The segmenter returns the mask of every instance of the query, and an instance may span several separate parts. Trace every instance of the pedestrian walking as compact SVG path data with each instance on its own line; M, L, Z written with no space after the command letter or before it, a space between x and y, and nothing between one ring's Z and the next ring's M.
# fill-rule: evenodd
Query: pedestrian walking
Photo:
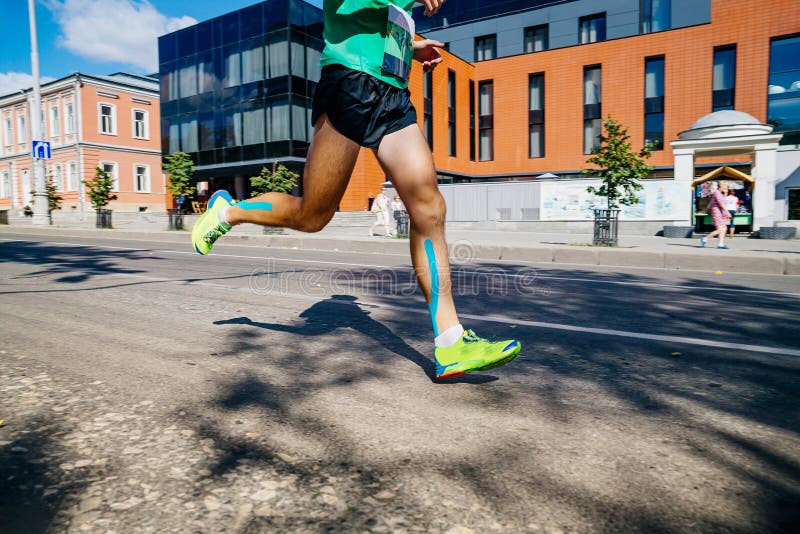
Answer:
M736 215L740 201L734 190L729 188L728 192L726 198L725 196L726 208L731 216L729 220L729 230L731 239L734 235L735 229L734 219Z
M391 204L392 215L394 222L394 232L393 232L395 236L399 235L400 231L400 218L405 215L405 207L402 202L402 201L398 195L395 196Z
M715 230L710 233L705 237L701 237L701 246L706 247L708 239L714 237L718 237L719 241L717 249L726 249L730 248L724 242L727 230L728 220L733 217L728 210L725 199L728 191L728 186L727 182L720 182L717 190L711 195L708 208Z
M389 200L385 193L384 188L381 188L380 192L373 201L371 210L376 216L376 220L370 228L369 232L369 236L373 236L376 226L384 226L384 236L389 237L391 233L389 225Z
M415 40L415 25L410 13L415 0L323 0L323 35L325 46L321 59L322 76L315 90L312 107L313 138L308 153L303 176L303 197L270 192L235 205L227 192L218 192L210 199L208 209L197 221L192 233L192 242L197 253L208 254L216 241L237 225L244 223L293 228L305 232L318 232L331 220L344 193L362 146L372 150L407 208L412 222L410 240L412 262L420 285L427 301L433 329L436 378L451 377L493 368L511 361L520 353L521 345L515 340L492 342L461 326L453 300L450 269L445 233L445 202L438 188L436 171L431 151L417 123L417 114L411 102L408 81L413 60L419 61L424 71L432 71L442 60L440 50L445 44L431 39ZM428 17L438 12L445 0L422 0Z

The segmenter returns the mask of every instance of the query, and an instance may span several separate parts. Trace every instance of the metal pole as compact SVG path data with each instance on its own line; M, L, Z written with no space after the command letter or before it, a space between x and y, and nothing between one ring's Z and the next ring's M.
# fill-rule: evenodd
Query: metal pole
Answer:
M33 81L33 95L30 107L31 141L42 140L43 128L42 117L39 58L38 51L35 6L35 0L28 0L31 46L31 57ZM34 206L33 225L50 225L49 202L47 193L45 168L44 159L38 159L31 148L31 156L33 161L34 181Z

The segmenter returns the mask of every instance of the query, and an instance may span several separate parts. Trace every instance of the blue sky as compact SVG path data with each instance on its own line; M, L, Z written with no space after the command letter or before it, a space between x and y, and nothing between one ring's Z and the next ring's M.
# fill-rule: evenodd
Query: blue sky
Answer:
M44 79L62 77L76 71L95 74L107 74L120 71L148 73L157 71L156 36L259 2L252 0L36 0L36 7L41 73ZM0 0L0 96L30 86L30 42L27 0ZM306 0L320 7L322 0Z

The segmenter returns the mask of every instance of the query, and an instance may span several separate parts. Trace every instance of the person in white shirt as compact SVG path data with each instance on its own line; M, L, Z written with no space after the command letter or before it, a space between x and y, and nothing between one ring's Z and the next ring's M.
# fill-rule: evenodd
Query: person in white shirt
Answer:
M380 192L374 200L372 206L371 211L376 214L376 222L370 227L369 236L373 236L375 228L380 225L384 226L385 234L387 237L391 235L389 224L389 215L388 211L389 205L389 200L382 187Z
M398 235L399 227L398 229L399 222L398 218L401 212L405 212L405 207L402 201L398 195L395 195L394 199L391 204L392 214L394 221L394 236Z
M737 212L740 201L733 190L729 189L725 200L726 204L726 209L730 212L731 216L729 224L729 228L730 236L733 237L735 231L734 218Z

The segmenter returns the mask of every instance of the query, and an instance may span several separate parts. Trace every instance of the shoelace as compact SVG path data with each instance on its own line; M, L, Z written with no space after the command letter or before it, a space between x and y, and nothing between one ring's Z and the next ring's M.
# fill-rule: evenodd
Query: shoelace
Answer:
M463 340L468 343L484 341L484 342L488 342L488 340L484 338L479 337L473 330L469 329L464 332L463 336Z
M205 242L209 244L213 244L218 238L226 233L220 228L222 227L218 226L213 229L205 234L203 238Z

